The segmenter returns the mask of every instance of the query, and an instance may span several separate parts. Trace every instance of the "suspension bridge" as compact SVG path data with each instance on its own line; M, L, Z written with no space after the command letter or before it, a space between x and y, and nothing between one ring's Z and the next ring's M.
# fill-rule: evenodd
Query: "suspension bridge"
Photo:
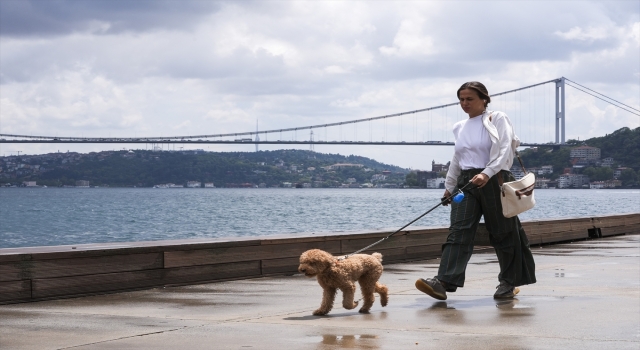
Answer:
M116 143L161 145L166 144L253 144L257 145L262 144L317 145L413 145L446 146L454 145L451 127L454 123L468 117L461 110L458 102L454 102L415 110L373 117L332 123L266 130L259 130L230 133L177 136L143 137L84 137L62 136L42 136L11 134L0 134L0 143L59 143L112 144ZM516 127L516 132L523 141L521 146L560 146L566 143L566 95L565 90L567 86L629 113L640 116L639 110L564 77L490 95L492 100L489 109L502 111L508 114Z

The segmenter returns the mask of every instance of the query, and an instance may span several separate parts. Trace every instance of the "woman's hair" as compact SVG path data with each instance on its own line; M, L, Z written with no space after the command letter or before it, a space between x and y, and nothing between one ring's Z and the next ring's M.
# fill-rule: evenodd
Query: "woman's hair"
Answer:
M467 82L462 85L457 91L457 96L459 99L460 95L460 91L466 89L470 89L476 91L481 99L485 101L484 106L485 104L485 108L491 101L487 88L481 83L476 81L471 81L473 82Z

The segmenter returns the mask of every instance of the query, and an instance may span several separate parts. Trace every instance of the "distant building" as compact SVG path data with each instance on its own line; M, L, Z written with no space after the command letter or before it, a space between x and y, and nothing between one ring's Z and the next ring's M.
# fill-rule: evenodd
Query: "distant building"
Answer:
M433 189L444 188L445 178L439 177L437 178L430 178L426 180L426 188L431 189Z
M589 177L585 175L581 174L562 174L558 179L558 188L582 188L585 186L589 186L590 182L589 181Z
M204 183L204 188L215 188L214 183L212 182L208 182Z
M618 179L621 175L621 174L624 170L631 169L627 167L620 167L616 169L613 174L614 178L614 179Z
M436 164L434 159L432 162L432 171L438 173L436 172L448 171L450 164L450 162L447 162L447 164Z
M516 180L522 179L526 174L522 171L522 166L521 168L520 164L515 164L510 168L510 172L512 173Z
M601 166L604 167L611 167L613 165L614 161L615 160L611 157L607 157L607 158L602 159Z
M338 164L331 165L331 169L336 169L355 168L361 168L365 166L362 164L341 163L336 163Z
M590 160L599 160L601 156L601 152L600 148L585 146L582 146L571 149L570 158L576 158Z
M37 181L24 181L23 184L24 186L29 187L37 187L36 182Z
M543 178L536 178L535 184L535 188L541 189L545 189L549 188L548 184L550 181L549 179Z
M541 175L545 175L552 174L553 172L553 166L551 165L545 165L540 167L538 174Z
M383 181L386 179L386 175L380 174L374 174L371 178L371 180L372 182Z
M616 179L612 180L608 180L604 181L604 187L607 188L611 188L620 187L622 186L622 182L619 180Z
M78 187L90 187L90 182L86 180L78 180L75 182L75 186Z
M188 181L187 184L187 188L200 188L201 186L201 182L197 181Z

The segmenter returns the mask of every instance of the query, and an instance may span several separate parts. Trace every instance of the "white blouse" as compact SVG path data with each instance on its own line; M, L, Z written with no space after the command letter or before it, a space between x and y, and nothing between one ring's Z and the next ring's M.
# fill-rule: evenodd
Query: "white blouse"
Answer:
M484 169L490 159L490 153L492 144L490 136L482 121L482 115L476 117L467 119L459 122L454 126L455 148L455 153L458 159L461 170L474 169Z

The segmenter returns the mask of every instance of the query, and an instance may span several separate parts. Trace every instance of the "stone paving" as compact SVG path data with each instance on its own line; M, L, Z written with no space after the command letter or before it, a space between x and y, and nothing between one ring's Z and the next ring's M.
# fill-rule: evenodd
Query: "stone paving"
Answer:
M0 349L313 349L640 349L640 234L534 248L538 283L523 287L515 300L495 301L492 297L497 283L498 264L494 253L475 253L468 267L466 285L444 301L436 301L413 287L416 278L435 276L438 260L387 265L381 280L391 291L389 306L383 308L376 302L370 314L360 314L355 310L342 309L339 301L327 317L315 317L310 313L319 306L322 292L316 281L299 275L254 279L178 287L170 287L124 293L0 306Z

